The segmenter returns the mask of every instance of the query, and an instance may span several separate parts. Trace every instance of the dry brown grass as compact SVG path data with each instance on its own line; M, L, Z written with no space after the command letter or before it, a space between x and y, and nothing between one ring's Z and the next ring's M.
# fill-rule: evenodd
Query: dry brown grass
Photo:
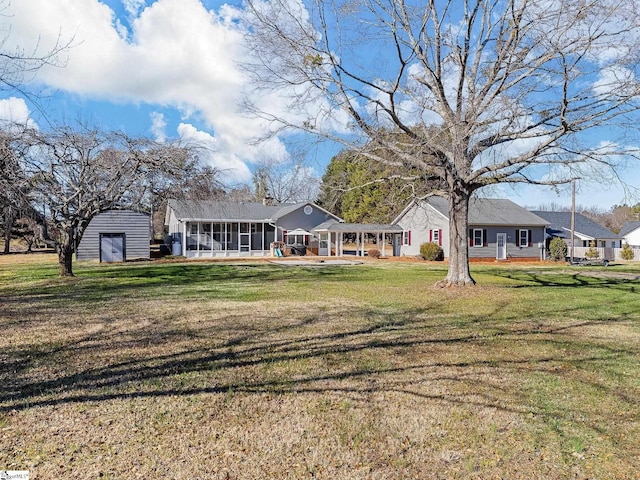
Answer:
M143 284L118 291L117 268L93 285L92 272L100 276L106 267L91 265L77 280L40 280L29 290L3 286L0 347L0 469L29 470L36 479L80 478L273 479L321 478L330 479L491 479L640 478L640 434L638 322L635 297L625 308L584 315L579 304L561 303L545 288L506 288L497 283L460 291L436 290L423 285L432 278L413 264L378 267L372 264L357 270L298 270L272 274L275 266L253 266L257 273L226 269L216 284L253 291L251 299L230 299L221 291L210 291L211 284L161 286L149 292ZM525 313L535 307L539 314Z

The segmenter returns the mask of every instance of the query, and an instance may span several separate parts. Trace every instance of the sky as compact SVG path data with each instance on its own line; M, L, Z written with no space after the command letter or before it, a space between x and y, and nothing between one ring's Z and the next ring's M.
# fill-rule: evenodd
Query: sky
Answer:
M48 122L79 122L109 130L122 130L134 136L143 135L159 140L174 139L196 140L209 147L206 161L220 170L228 185L250 183L253 169L262 162L286 162L293 153L284 138L273 137L257 144L254 139L266 130L263 122L246 114L241 107L241 93L246 86L246 80L237 63L244 55L242 37L235 27L238 4L206 0L1 0L0 25L5 33L4 51L18 46L26 52L44 53L57 43L71 45L60 58L60 66L45 67L27 79L27 88L38 95L38 106L12 91L0 91L0 118L32 122L45 129ZM520 188L517 192L503 187L490 194L510 198L521 205L535 207L545 204L570 205L570 189L568 185L557 192L536 187ZM577 186L577 203L585 207L594 206L606 209L626 201L619 187L593 182ZM308 165L320 177L337 149L311 149L307 157ZM624 173L639 187L640 177L635 168Z

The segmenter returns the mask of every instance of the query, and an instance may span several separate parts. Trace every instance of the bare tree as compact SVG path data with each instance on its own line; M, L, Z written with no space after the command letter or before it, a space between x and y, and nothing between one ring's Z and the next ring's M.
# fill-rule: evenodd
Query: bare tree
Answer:
M46 133L30 129L15 137L16 151L21 152L19 159L22 169L32 180L31 198L36 205L44 205L45 213L49 223L49 234L53 235L59 259L59 271L61 276L73 276L72 258L86 228L93 217L106 210L118 207L132 207L143 203L149 187L148 177L154 170L163 168L182 155L181 150L168 145L156 144L146 139L131 138L121 133L104 133L94 129L75 130L68 127L61 127Z
M67 61L66 53L73 44L73 37L64 40L60 34L54 45L43 50L39 38L34 38L32 46L28 47L10 44L10 28L4 27L2 31L4 35L0 37L0 90L16 92L31 100L37 100L37 96L28 91L26 87L40 69L48 66L60 68L65 66ZM7 16L6 12L11 2L7 0L0 0L0 19Z
M274 134L293 128L336 141L382 163L396 157L396 162L441 179L446 186L441 193L449 197L450 259L445 285L473 285L468 259L468 207L471 196L481 188L502 183L557 185L585 176L616 177L619 163L637 157L638 98L640 91L637 75L640 32L639 0L385 0L312 0L304 5L296 0L248 0L247 33L255 60L245 65L261 95L254 91L248 95L251 111L274 124ZM384 149L393 155L375 155ZM280 101L278 110L270 107Z
M28 180L22 171L16 157L15 152L11 149L9 135L3 134L0 138L0 208L2 212L2 222L4 233L4 253L6 254L10 252L11 235L14 222L16 219L21 208L27 201Z
M73 38L62 42L61 38L48 50L42 51L39 40L34 38L34 45L29 49L17 45L13 46L9 45L10 29L3 28L4 36L0 36L0 90L20 94L38 107L37 96L28 91L27 86L38 71L47 66L62 67L66 64L65 52L71 47ZM25 193L28 188L29 180L21 170L7 139L13 134L14 127L8 123L3 123L0 127L0 206L4 231L4 253L9 253L13 223L21 212L35 213L28 203ZM10 4L9 0L0 0L0 18L2 18ZM35 215L27 215L32 219Z
M253 178L256 200L261 201L265 198L269 198L278 203L291 203L307 201L315 201L318 194L320 180L313 174L313 170L305 165L300 161L287 162L265 161L255 171Z
M209 200L224 196L226 192L224 185L220 178L220 173L216 168L202 163L201 158L196 154L201 150L195 145L183 145L179 149L175 149L177 154L172 159L171 163L151 172L148 184L148 191L149 199L144 203L149 204L152 212L152 225L154 238L160 233L164 233L164 226L167 204L169 198L180 199Z

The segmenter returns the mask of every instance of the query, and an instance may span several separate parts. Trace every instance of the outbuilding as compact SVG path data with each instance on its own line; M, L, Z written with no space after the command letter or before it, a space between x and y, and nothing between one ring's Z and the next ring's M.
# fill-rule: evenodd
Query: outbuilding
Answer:
M150 218L149 214L128 210L109 210L95 216L88 225L76 250L76 260L98 260L102 262L122 262L135 259L148 259L150 255Z

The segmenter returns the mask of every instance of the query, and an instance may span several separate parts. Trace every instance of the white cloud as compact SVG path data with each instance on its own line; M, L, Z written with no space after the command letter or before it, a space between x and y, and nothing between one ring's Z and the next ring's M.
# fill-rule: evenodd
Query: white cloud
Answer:
M166 141L167 138L166 133L166 128L167 124L163 114L158 112L152 112L150 116L151 116L151 131L157 141L162 142Z
M259 161L264 156L281 155L285 148L281 141L273 139L258 147L251 141L266 131L267 125L263 120L244 117L239 108L244 78L236 64L243 54L242 36L234 25L236 9L225 6L220 9L220 14L207 10L199 0L157 0L145 8L146 2L142 0L122 0L128 14L138 14L129 21L130 31L125 33L123 26L109 7L97 0L74 1L66 0L20 0L10 4L11 35L4 47L14 44L23 46L28 51L36 47L38 37L41 53L53 47L59 39L63 43L73 38L73 47L67 51L68 60L64 68L45 68L38 72L37 80L48 87L89 99L135 104L145 103L179 110L185 122L194 116L205 123L211 141L215 139L216 149L214 160L217 166L232 169L239 179L246 180L249 169L242 163ZM151 128L154 135L162 138L166 129L162 117L152 115ZM276 95L262 98L262 102L279 102Z
M248 182L251 179L252 175L246 164L238 155L227 149L221 149L219 140L208 133L197 129L191 124L181 123L178 128L178 133L181 140L186 143L194 145L199 149L199 154L204 161L219 171L221 180L230 185Z
M123 5L126 11L130 17L136 17L141 9L146 6L146 0L122 0Z
M604 68L600 71L598 79L594 84L594 92L598 95L604 97L614 97L619 96L621 97L632 96L636 88L637 79L633 71L619 65Z
M28 125L33 127L34 125L30 117L30 111L25 101L20 98L11 97L11 98L0 100L0 123L5 124L9 123L12 124Z

